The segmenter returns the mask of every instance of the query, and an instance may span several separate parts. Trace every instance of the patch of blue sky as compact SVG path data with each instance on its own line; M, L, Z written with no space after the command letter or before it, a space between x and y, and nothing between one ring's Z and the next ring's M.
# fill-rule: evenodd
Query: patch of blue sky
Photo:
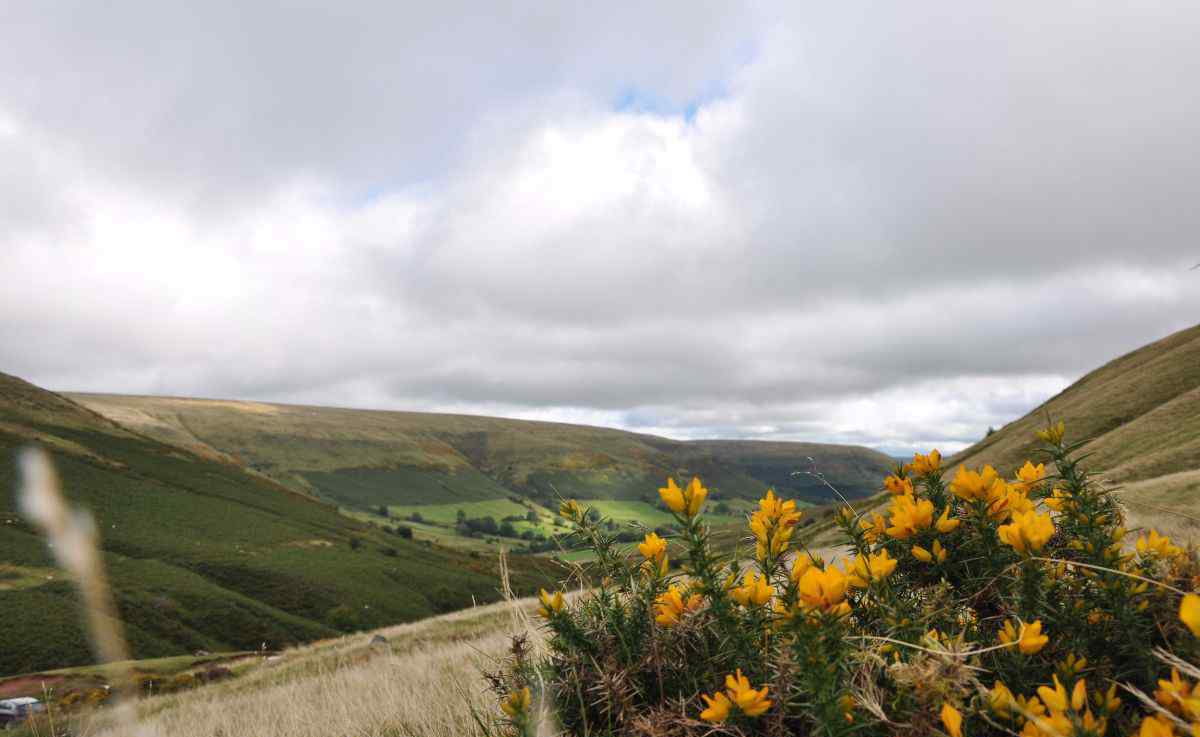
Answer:
M641 89L636 86L629 86L622 89L614 99L612 105L613 109L619 112L640 113L681 117L688 122L692 122L701 108L714 101L722 99L728 95L728 91L723 82L714 81L708 85L697 95L685 100L674 100L650 90Z
M645 113L667 116L678 116L690 123L704 106L728 97L730 93L728 78L719 74L702 87L698 93L686 99L676 100L649 89L645 89L633 84L623 87L614 98L612 102L613 109L619 112ZM747 38L737 45L727 60L726 71L732 72L750 65L756 60L760 51L759 43Z
M393 196L402 195L417 199L422 199L432 196L436 191L437 181L432 178L424 178L411 180L397 179L378 181L354 192L354 194L346 198L346 203L359 207L369 205L381 199Z

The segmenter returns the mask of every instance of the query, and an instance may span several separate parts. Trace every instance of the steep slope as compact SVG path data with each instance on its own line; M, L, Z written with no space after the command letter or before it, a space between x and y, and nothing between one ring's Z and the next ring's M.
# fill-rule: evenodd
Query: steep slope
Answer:
M0 674L86 663L90 658L71 586L56 572L43 540L17 515L15 450L34 442L51 451L69 497L94 513L123 619L137 657L170 655L197 649L252 649L265 641L276 647L369 626L380 626L497 598L497 561L486 555L468 556L400 539L342 517L333 507L248 473L235 464L214 461L125 428L68 399L0 373L0 613ZM528 558L515 562L518 587L527 591L543 580L540 561Z
M757 498L769 484L818 501L826 497L826 489L809 477L791 477L791 470L807 469L814 463L846 495L860 496L874 491L889 461L885 456L865 448L804 443L708 442L689 443L608 428L474 416L358 410L210 400L77 394L69 396L95 411L164 441L179 442L212 456L234 459L291 486L352 506L442 504L502 498L515 493L549 500L559 495L601 499L639 499L651 495L666 476L700 475L720 496Z
M1200 500L1200 325L1164 338L1114 360L1087 375L1033 411L955 456L950 462L976 466L987 462L1008 473L1033 454L1036 443L1034 432L1049 420L1067 422L1069 441L1086 441L1079 453L1091 454L1087 464L1109 481L1123 486L1122 496L1135 522L1156 524L1192 536L1200 529Z

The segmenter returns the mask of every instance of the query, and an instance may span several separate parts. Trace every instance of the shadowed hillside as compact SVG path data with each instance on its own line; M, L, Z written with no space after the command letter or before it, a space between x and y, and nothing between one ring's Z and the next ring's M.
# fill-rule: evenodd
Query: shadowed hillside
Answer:
M826 499L829 491L812 477L790 475L814 465L848 497L873 493L890 460L885 455L860 447L781 442L719 441L683 442L608 428L474 416L340 409L229 401L77 394L70 396L92 409L137 430L166 441L183 444L214 457L234 459L289 486L352 506L446 504L477 502L519 494L549 503L559 496L619 500L651 499L665 477L698 475L723 498L757 499L768 486L814 501Z
M86 663L90 659L72 586L59 575L42 539L17 513L15 451L34 442L50 450L69 497L95 514L119 607L137 658L200 650L254 649L265 641L271 648L361 628L390 624L497 598L497 560L487 554L464 555L402 539L341 516L335 508L227 463L216 462L123 428L68 399L0 373L0 612L0 674ZM528 592L542 578L544 560L525 558L514 562L518 587Z
M1046 425L1047 419L1066 421L1070 441L1086 441L1080 452L1089 454L1088 465L1106 479L1123 487L1121 498L1129 507L1133 524L1154 523L1194 537L1200 525L1200 471L1200 325L1179 332L1116 359L1090 373L1036 409L955 456L950 462L977 466L988 462L1008 474L1033 453L1036 442L1033 431Z

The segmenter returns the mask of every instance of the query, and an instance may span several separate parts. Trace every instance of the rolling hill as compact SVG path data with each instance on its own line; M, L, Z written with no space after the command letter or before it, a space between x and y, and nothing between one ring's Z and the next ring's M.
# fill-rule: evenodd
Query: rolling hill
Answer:
M1035 454L1035 430L1046 425L1048 419L1067 422L1069 442L1085 441L1079 452L1089 454L1088 465L1107 481L1122 486L1120 493L1129 510L1132 524L1152 524L1185 537L1195 537L1200 530L1200 325L1171 335L1118 358L1093 371L1039 407L950 459L949 463L976 466L989 463L1006 474Z
M85 663L91 659L72 587L56 570L42 538L17 515L15 450L34 442L50 450L70 498L94 513L117 600L135 655L141 659L187 652L254 649L264 642L273 648L363 628L387 625L498 598L497 560L485 551L463 554L390 535L339 514L336 508L215 456L160 442L58 395L0 373L0 653L0 675ZM527 592L549 579L549 562L528 556L512 561L517 588Z
M828 498L830 492L815 478L790 474L814 466L848 497L873 494L891 461L886 456L862 447L783 442L733 441L685 442L608 428L474 416L311 407L250 402L83 394L71 394L71 399L121 424L164 441L180 444L209 457L240 463L291 488L354 507L468 504L520 495L549 504L558 497L655 502L655 491L667 476L701 476L719 498L756 500L769 485L786 494L818 503Z

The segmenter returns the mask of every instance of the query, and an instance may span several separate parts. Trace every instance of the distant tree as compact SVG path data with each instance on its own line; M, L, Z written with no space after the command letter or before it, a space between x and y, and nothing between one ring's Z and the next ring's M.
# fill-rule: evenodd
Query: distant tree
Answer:
M362 541L359 537L355 536L351 536L349 539L349 545L352 550L356 550L360 549L362 545Z
M456 513L456 523L462 523L467 520L467 516L464 510L458 509Z
M996 431L995 427L989 426L986 433L986 437L991 437L989 436L993 435Z
M414 512L409 515L409 520L416 523L423 523L424 519L422 515L418 512Z
M530 509L525 516L526 521L532 524L537 524L539 521L539 517L536 511Z
M381 504L378 508L378 515L385 518L389 518L389 511L386 505Z
M494 517L488 516L478 518L473 518L465 519L459 527L465 529L467 533L475 536L490 535L494 535L498 534L500 529Z
M715 514L728 516L732 514L732 510L728 503L724 501L720 501L713 507Z
M512 538L517 536L515 528L511 521L504 521L499 527L499 534L504 537Z
M396 526L396 533L401 537L407 539L413 539L413 528L403 525Z

